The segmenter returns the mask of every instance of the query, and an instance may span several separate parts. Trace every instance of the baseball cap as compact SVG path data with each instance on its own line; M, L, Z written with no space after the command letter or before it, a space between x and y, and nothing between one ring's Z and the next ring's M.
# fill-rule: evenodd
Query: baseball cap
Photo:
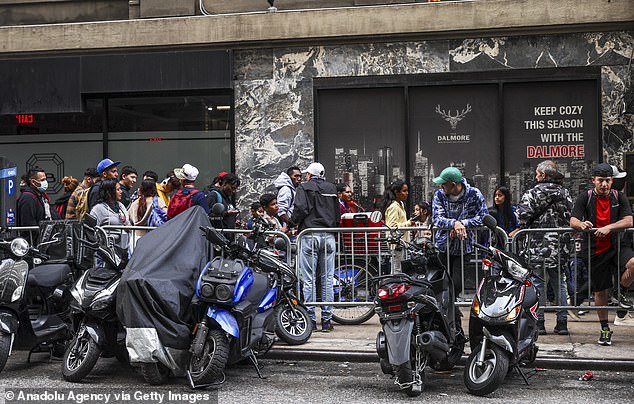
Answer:
M100 161L97 166L97 171L100 176L103 172L112 167L118 166L120 163L120 161L114 161L110 159L107 158Z
M447 182L455 182L457 183L462 181L463 176L459 169L455 167L447 167L441 172L439 176L434 178L433 181L436 184L441 185Z
M603 177L612 177L614 176L613 167L606 163L599 163L593 168L592 172L592 176Z
M311 175L324 176L325 174L325 170L323 165L317 162L312 162L306 169L301 172L304 173L310 173Z
M627 177L627 172L623 171L619 171L619 170L616 166L612 165L611 165L613 172L613 176L615 179Z
M217 175L217 177L222 178L226 175L230 173L229 172L223 171L221 173L220 171Z
M182 168L175 168L174 171L175 175L178 179L192 181L196 180L199 173L199 170L195 167L189 164L185 164Z

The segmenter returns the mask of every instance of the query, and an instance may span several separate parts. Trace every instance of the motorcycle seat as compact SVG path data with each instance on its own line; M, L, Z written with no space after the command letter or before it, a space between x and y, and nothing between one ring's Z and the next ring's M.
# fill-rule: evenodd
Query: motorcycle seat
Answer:
M269 280L268 276L257 271L253 271L254 280L251 286L247 297L249 301L254 302L260 302L263 296L265 295L269 288Z
M67 278L71 272L71 267L67 264L44 264L35 267L28 272L27 286L35 286L47 288L52 288L63 283Z

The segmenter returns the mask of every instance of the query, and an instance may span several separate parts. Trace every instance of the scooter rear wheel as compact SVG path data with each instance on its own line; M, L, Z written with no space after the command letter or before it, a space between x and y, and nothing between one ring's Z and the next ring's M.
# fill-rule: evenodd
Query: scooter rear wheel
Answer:
M7 334L3 332L0 335L0 371L2 371L5 366L9 356L9 352L11 343L11 334Z
M489 394L497 389L502 383L507 374L509 366L509 358L507 353L502 348L490 342L485 353L485 360L481 367L477 365L477 358L481 348L481 343L476 347L470 355L464 369L464 382L469 392L475 395L482 396Z
M65 380L72 382L79 382L87 376L96 364L101 354L101 349L88 333L78 333L65 352L62 363L62 374Z
M210 384L221 378L229 356L229 342L224 332L217 329L209 330L203 349L202 353L198 358L192 355L189 365L189 370L193 384L200 385Z

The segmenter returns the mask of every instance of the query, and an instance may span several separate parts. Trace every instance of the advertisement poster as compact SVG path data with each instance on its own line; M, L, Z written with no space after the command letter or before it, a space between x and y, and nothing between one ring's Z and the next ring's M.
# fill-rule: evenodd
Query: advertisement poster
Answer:
M597 84L595 80L581 80L577 81L522 83L510 83L504 85L504 125L505 173L509 187L514 193L514 200L534 184L535 170L538 163L547 159L555 160L564 176L564 185L569 188L574 197L589 186L591 169L599 157L598 109Z
M498 84L480 85L433 86L410 88L410 132L408 138L410 158L410 181L412 188L409 196L417 201L431 201L434 192L438 186L431 181L447 166L457 166L472 183L479 188L489 204L499 179L500 165L500 122L498 108Z
M345 183L352 187L354 199L366 210L372 210L380 199L387 185L398 178L405 179L406 173L405 161L404 116L405 107L403 88L376 88L368 89L321 90L318 94L319 115L318 119L319 135L317 139L317 158L325 167L327 180L336 183Z

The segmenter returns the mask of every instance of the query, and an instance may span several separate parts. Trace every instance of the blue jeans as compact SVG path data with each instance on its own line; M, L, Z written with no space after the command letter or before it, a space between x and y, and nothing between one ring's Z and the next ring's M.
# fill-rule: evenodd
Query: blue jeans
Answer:
M558 267L547 265L546 268L547 280L555 294L554 304L562 306L567 305L567 294L565 276L562 272L560 277ZM539 300L540 308L538 312L538 320L544 320L544 308L546 303L547 297L546 285L542 285L542 281L533 276L532 280L534 285L539 291ZM557 321L567 322L567 310L558 310L556 314ZM535 265L535 270L540 276L544 277L544 264L539 265ZM565 266L561 265L561 270L564 271Z
M334 235L329 233L314 233L301 239L299 262L302 277L304 301L308 303L316 301L315 284L315 276L319 270L321 284L321 301L326 302L334 302L334 291L333 284L334 280L335 258L336 245ZM322 320L331 320L332 316L332 306L322 306L322 312L321 316ZM316 320L315 306L307 306L308 311L312 320Z

